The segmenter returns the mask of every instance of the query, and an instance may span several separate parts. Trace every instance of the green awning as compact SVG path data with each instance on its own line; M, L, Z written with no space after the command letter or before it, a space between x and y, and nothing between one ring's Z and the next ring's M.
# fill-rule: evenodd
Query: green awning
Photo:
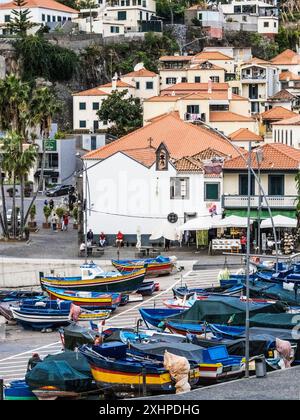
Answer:
M228 210L224 211L226 217L233 215L244 217L247 217L247 209L232 209ZM294 210L272 210L272 216L281 215L292 218L296 218L296 211ZM268 210L261 210L260 213L260 219L266 219L270 217ZM250 210L250 217L253 219L258 219L258 211L256 210Z

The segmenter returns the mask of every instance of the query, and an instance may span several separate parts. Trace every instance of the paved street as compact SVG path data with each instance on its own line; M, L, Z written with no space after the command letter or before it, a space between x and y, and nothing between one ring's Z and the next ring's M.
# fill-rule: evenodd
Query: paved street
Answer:
M0 377L2 377L7 381L24 377L27 361L33 351L37 351L42 356L55 353L61 350L61 343L57 332L43 334L39 332L24 331L21 327L15 326L9 326L7 332L7 339L3 342L0 341L1 354L0 359ZM130 303L124 307L119 308L111 318L106 321L106 327L134 327L140 316L138 310L141 307L163 306L163 300L172 297L172 287L182 281L193 287L207 287L216 284L218 269L196 273L190 271L193 261L184 262L186 267L185 271L168 277L163 277L159 279L161 290L150 297L139 303Z

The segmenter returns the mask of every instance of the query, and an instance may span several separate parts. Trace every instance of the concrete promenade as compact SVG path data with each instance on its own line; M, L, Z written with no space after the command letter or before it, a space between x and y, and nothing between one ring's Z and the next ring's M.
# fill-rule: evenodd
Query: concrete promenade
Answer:
M242 379L198 389L192 391L187 393L172 395L163 395L152 397L143 398L143 400L154 400L159 402L163 400L179 401L186 400L192 401L211 400L300 400L300 366L289 369L272 372L267 374L266 378L260 378L252 377L249 379Z

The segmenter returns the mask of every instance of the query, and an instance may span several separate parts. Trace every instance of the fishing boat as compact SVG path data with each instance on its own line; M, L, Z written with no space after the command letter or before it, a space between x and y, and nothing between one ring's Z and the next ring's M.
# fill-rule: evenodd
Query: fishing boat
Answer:
M170 343L166 342L162 343L131 343L131 349L137 354L144 357L153 358L162 361L166 350L173 354L187 358L191 365L195 367L195 364L199 369L199 375L198 380L195 385L210 384L226 380L243 376L244 372L244 357L240 356L230 356L227 351L226 346L222 345L217 345L210 348L205 348L189 343Z
M142 284L146 273L146 268L143 267L137 270L128 272L122 274L118 272L105 272L97 265L93 263L80 265L81 271L81 276L75 277L44 276L44 274L40 272L40 282L43 289L47 287L53 287L58 289L78 291L110 292L124 292L122 293L137 291Z
M42 298L43 296L43 292L38 291L26 290L8 290L4 289L6 290L0 290L0 302L11 302L20 301L24 299L35 298Z
M69 302L73 302L74 304L82 307L91 309L100 308L105 309L114 310L120 305L122 297L120 293L106 293L83 291L74 291L67 289L65 290L47 286L44 286L45 291L46 291L51 299L58 299Z
M31 390L27 383L23 380L14 380L4 387L4 399L7 400L37 400L37 398Z
M176 315L182 311L184 309L180 309L154 308L140 308L139 311L141 316L145 323L148 328L159 328L159 326L165 318L167 318L170 316Z
M174 392L175 389L169 373L164 367L162 362L150 360L128 354L127 351L127 345L119 341L111 341L113 342L103 343L101 346L87 345L80 346L79 351L88 359L93 377L97 384L102 390L109 389L115 392L126 392L142 394L143 380L146 385L148 393L159 393Z
M275 300L284 302L289 305L294 306L300 306L300 287L298 287L298 283L291 282L290 284L285 282L281 284L277 283L273 283L260 280L253 281L255 282L250 282L249 286L250 296L254 298L274 299ZM245 291L245 284L244 289Z
M143 296L151 296L157 289L157 287L154 281L144 281L137 291L137 293L141 294Z
M54 400L58 398L77 399L84 393L91 392L97 388L92 378L89 366L86 360L80 353L76 352L68 351L59 354L48 356L41 362L36 365L32 370L27 373L25 379L33 393L39 400Z
M181 286L175 287L172 289L174 296L182 299L192 297L194 294L199 295L219 295L217 294L232 296L238 295L241 290L242 290L244 285L241 284L233 286L227 285L222 287L200 288L189 288L186 286Z
M122 273L130 272L133 270L139 270L146 266L146 277L153 277L171 274L175 266L177 259L176 257L167 257L159 256L155 258L126 260L112 260L112 265L116 268Z
M196 334L200 334L204 332L205 326L206 323L217 324L223 324L233 326L241 326L245 324L246 308L246 302L234 297L211 296L209 299L203 300L196 300L191 308L176 315L169 317L164 320L166 328L173 332L185 335L188 332ZM285 313L287 308L285 304L277 303L273 304L267 303L249 302L249 312L251 317L259 313L272 314Z
M72 302L59 302L48 300L38 302L32 301L28 302L26 300L18 307L11 307L14 319L26 329L31 329L40 330L48 328L55 328L70 324L72 321L70 317L70 311ZM111 311L106 310L92 311L83 310L78 317L78 321L101 321L107 319L110 315Z

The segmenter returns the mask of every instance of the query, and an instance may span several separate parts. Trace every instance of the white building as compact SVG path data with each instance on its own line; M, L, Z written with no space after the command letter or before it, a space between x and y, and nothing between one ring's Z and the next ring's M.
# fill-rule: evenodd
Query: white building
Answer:
M62 4L54 0L27 0L23 9L30 9L29 20L37 26L32 27L31 33L36 32L42 25L47 26L50 28L58 27L71 20L77 16L78 11ZM12 20L14 16L11 12L16 9L16 7L13 2L7 2L3 0L0 0L0 34L8 34L7 24Z
M236 150L222 138L213 132L182 121L175 113L171 113L156 120L152 123L122 138L84 156L85 162L90 169L87 171L89 180L91 201L93 210L88 216L88 226L97 236L103 230L110 242L114 241L116 233L120 230L125 234L125 241L136 242L137 230L141 230L143 243L147 242L151 233L161 225L168 224L168 215L174 213L178 219L178 223L183 223L189 215L209 217L209 209L214 203L219 214L221 210L222 178L220 174L206 175L205 164L210 164L214 157L236 156Z
M242 96L249 98L251 105L251 112L255 114L263 112L265 109L265 103L268 98L272 96L280 90L278 71L275 65L263 64L245 64L240 66L240 79L242 92L241 93Z
M103 35L103 37L123 35L127 33L141 33L150 31L157 32L162 32L162 21L156 18L156 0L115 0L109 1L103 0L99 0L97 8L81 10L78 17L77 22L81 31L99 33Z
M273 143L281 143L286 145L291 146L297 149L300 149L300 115L290 118L275 122L272 125L272 137Z
M279 22L278 13L277 0L264 1L260 0L233 0L228 4L221 4L220 6L223 12L225 20L224 27L225 30L241 31L239 30L255 32L272 37L278 33Z

